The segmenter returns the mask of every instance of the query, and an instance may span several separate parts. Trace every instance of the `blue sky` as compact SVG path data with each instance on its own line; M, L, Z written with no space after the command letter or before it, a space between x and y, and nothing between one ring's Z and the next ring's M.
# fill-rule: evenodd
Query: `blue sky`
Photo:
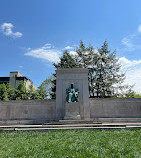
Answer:
M135 84L134 88L137 92L141 92L141 40L141 0L66 0L20 0L0 0L0 54L1 58L0 63L0 76L9 76L9 71L19 71L25 76L29 77L34 83L37 88L42 81L51 75L54 71L52 64L52 62L57 62L65 47L69 48L69 51L74 51L80 40L83 40L87 46L90 42L96 49L101 46L106 39L109 44L109 48L112 50L117 49L117 55L120 59L122 66L122 71L126 72L126 83L131 84Z

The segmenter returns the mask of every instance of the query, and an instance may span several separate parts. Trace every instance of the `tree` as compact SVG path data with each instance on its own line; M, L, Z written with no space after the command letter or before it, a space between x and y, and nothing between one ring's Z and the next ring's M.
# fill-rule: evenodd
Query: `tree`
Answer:
M93 72L93 93L89 95L91 95L91 97L110 97L116 95L116 89L118 89L117 83L118 85L120 82L120 87L122 82L123 83L125 76L126 75L119 73L121 66L119 63L117 58L116 57L116 51L115 51L111 53L109 49L108 50L108 45L107 41L105 41L101 48L99 48L97 53L95 53L95 57L94 66L91 71Z
M134 87L129 87L129 88L125 93L123 97L126 98L141 98L141 94L136 93L132 88Z
M135 92L131 89L130 88L126 94L125 93L125 98L134 98L135 96Z
M76 50L76 55L71 55L66 49L64 52L62 57L60 57L60 61L56 64L57 63L53 63L53 64L56 69L63 68L87 68L90 63L91 56L90 55L91 51L93 47L90 44L89 48L86 48L82 40L81 39L79 47ZM54 78L54 80L52 82L54 86L52 86L51 93L52 93L52 97L50 98L55 98L56 96L56 74L53 74Z
M65 50L62 57L60 57L60 61L56 64L57 63L53 63L53 64L56 69L61 68L73 68L78 67L76 62L72 55L70 55L70 53L66 50Z
M119 63L117 58L116 57L116 51L112 52L109 50L107 41L105 41L103 45L97 50L96 51L91 44L87 48L84 44L83 41L80 41L79 47L75 49L76 55L70 55L70 54L66 49L65 51L57 64L53 64L56 69L61 68L88 68L89 70L88 78L89 88L89 96L92 97L109 97L118 96L118 88L122 89L123 88L122 84L125 78L125 75L119 73L121 65ZM56 87L56 82L55 78L52 82L54 86L52 87L51 92L55 97ZM54 74L54 78L55 76L57 74Z
M38 95L38 99L47 99L47 97L44 85L42 84L38 87L37 91Z
M125 77L125 75L124 74L120 74L119 71L121 66L119 63L117 58L116 57L116 51L115 51L111 53L109 49L108 48L108 44L106 40L103 45L96 51L90 44L87 48L81 40L79 46L76 50L77 55L75 57L77 64L80 67L89 69L88 79L89 85L89 96L92 97L109 97L117 95L116 92L117 94L116 90L119 88L124 88L121 85Z
M26 88L23 81L20 81L16 89L16 93L15 91L16 95L16 100L27 100L28 98L28 94L26 90Z
M18 88L11 88L11 86L8 82L5 86L5 84L1 84L0 87L0 100L6 100L4 101L11 100L20 100L35 99L46 99L46 93L43 85L39 86L37 90L36 91L33 87L33 85L30 85L29 89L27 90L25 86L23 81L20 81L17 87Z
M27 93L28 99L34 100L35 99L39 99L40 98L38 92L33 88L33 84L32 83L29 87L29 89L27 91L28 95Z
M16 100L16 96L17 98L16 93L16 89L11 87L11 86L8 82L6 86L7 87L8 99L11 100Z
M81 39L79 46L76 50L77 55L74 56L74 58L78 66L78 67L83 68L88 68L89 70L88 76L89 92L89 94L90 98L93 94L94 88L93 90L94 76L94 71L96 70L95 59L96 61L96 56L95 52L96 52L91 44L90 43L88 47L87 48L84 44L82 40Z
M56 81L53 75L49 77L42 82L38 89L39 93L42 94L43 98L46 97L44 98L51 99L54 94L53 95L52 89L53 89L55 85L54 84L54 79Z
M135 93L134 98L141 98L141 94L139 94Z
M94 51L94 48L90 45L87 47L85 46L82 40L80 40L80 42L79 47L75 50L77 54L74 56L71 57L74 58L75 62L77 66L75 67L84 68L89 68L90 64L91 65L93 57L94 53L93 55Z
M5 84L4 83L0 85L0 100L3 100L8 101L9 100L8 97L7 88Z
M56 64L57 63L53 63L53 64L56 69L63 68L74 68L79 67L74 56L70 55L70 53L66 50L65 50L62 57L60 57L60 61ZM55 73L51 76L51 80L49 79L51 82L48 84L50 84L49 88L50 86L49 91L49 95L51 99L55 99L56 97L56 73ZM44 82L44 86L46 83L48 82Z

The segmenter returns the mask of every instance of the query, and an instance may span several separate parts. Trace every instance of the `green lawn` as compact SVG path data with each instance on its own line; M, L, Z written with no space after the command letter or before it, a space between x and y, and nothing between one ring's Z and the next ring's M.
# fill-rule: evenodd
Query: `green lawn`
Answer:
M0 158L4 158L6 157L10 158L25 157L29 158L32 157L36 158L36 157L40 158L44 157L61 158L73 157L84 158L94 157L105 158L105 157L109 158L114 157L114 158L125 157L137 158L141 157L141 129L136 130L64 130L44 132L12 132L8 133L2 132L0 134Z

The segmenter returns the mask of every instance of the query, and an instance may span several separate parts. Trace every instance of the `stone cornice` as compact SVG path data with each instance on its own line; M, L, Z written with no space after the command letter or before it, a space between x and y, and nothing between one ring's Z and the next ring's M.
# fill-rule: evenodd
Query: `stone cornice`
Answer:
M58 74L62 74L75 73L87 73L88 75L88 71L89 72L87 68L67 68L65 69L57 69L56 72Z

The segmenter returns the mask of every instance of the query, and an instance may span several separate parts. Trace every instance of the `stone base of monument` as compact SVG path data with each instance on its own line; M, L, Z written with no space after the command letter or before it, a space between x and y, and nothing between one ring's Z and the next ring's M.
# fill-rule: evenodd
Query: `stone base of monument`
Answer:
M79 102L75 102L73 103L66 103L65 106L65 115L64 119L67 120L80 120L81 119L80 112L80 103Z
M81 119L80 115L75 114L73 115L66 115L64 118L64 120L80 120Z

